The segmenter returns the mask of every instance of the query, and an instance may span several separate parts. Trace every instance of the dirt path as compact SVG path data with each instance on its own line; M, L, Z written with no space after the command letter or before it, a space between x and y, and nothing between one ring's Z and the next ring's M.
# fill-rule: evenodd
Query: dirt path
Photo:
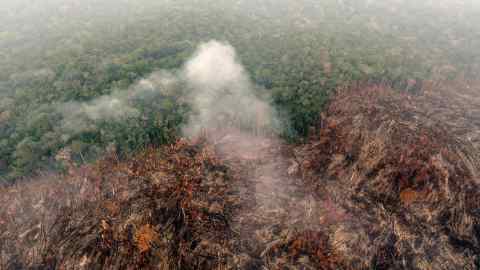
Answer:
M314 265L309 261L308 256L295 258L288 254L288 245L305 232L319 232L322 221L321 216L325 217L323 204L308 191L295 174L298 166L295 162L290 148L278 139L251 135L238 132L229 132L227 135L216 141L217 150L223 155L227 162L233 164L232 169L243 175L244 182L239 184L242 200L246 201L248 206L234 217L233 227L238 233L241 245L237 249L240 257L245 259L244 268L258 269L263 266L267 269L274 269L281 266L293 269L315 269ZM315 239L317 245L322 247L321 239Z

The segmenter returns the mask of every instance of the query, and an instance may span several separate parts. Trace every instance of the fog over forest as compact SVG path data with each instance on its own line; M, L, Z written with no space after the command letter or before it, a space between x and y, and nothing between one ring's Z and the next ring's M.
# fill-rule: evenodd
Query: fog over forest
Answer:
M480 269L480 0L51 0L0 0L0 269L170 269L174 270L241 269Z
M60 149L73 146L75 158L95 159L107 145L115 145L122 154L152 144L164 144L181 133L181 127L189 118L191 107L180 97L188 94L184 88L170 95L156 95L148 100L127 98L142 80L162 71L175 73L184 66L200 44L214 40L228 44L234 48L249 80L258 86L254 94L276 109L282 128L274 128L292 141L304 136L317 120L328 96L340 85L356 81L385 82L400 90L415 91L423 80L478 76L479 65L479 4L474 1L321 1L251 1L195 1L191 0L169 1L113 1L20 0L0 2L0 175L6 182L30 174L38 169L58 170L54 157ZM120 103L109 103L111 116L109 121L84 112L108 101L105 96L115 97ZM117 118L116 106L130 110L128 117Z

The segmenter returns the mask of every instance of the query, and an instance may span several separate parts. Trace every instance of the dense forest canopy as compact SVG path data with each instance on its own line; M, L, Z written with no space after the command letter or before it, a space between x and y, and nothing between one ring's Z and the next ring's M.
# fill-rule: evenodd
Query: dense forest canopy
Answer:
M69 149L77 162L89 162L110 147L123 154L148 146L167 143L180 134L182 124L191 112L191 108L181 100L186 91L181 84L174 86L175 91L159 91L153 95L134 95L146 85L141 81L165 70L173 72L181 68L200 43L215 40L227 42L235 48L250 77L258 86L258 95L275 106L286 126L281 132L286 138L297 139L306 135L317 120L328 97L338 86L357 81L371 81L387 83L398 90L417 91L422 81L457 77L478 78L480 58L480 5L475 1L328 0L324 1L304 0L230 0L224 1L202 0L102 0L18 0L0 2L0 179L9 181L28 175L38 169L62 169L54 158L61 149ZM105 96L126 100L128 106L139 112L118 117L90 117L84 110L102 102ZM160 82L147 87L162 87Z

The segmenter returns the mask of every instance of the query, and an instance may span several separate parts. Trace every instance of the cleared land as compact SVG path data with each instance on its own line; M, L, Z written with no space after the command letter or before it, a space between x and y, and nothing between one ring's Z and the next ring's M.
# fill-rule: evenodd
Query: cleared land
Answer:
M180 140L174 145L149 150L125 160L119 160L111 153L96 164L79 168L72 165L67 176L45 175L42 179L1 190L0 223L1 265L7 269L24 268L96 269L145 268L176 269L333 269L473 269L479 265L475 260L480 251L480 204L478 151L480 124L477 112L480 104L478 83L434 83L425 82L419 95L402 94L382 86L361 85L339 90L325 111L318 130L302 145L287 145L277 138L248 134L235 130L210 131L206 137L190 140ZM68 164L69 154L60 157Z

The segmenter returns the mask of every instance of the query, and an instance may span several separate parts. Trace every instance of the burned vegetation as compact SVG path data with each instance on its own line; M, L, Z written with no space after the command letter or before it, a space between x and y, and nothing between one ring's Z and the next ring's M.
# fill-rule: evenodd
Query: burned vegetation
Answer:
M458 115L458 108L472 106L472 100L460 99L467 92L473 93L470 87L456 85L456 91L446 90L452 86L438 84L436 89L425 88L423 93L416 95L402 94L383 86L359 86L340 91L326 111L320 132L306 145L299 148L298 154L303 172L308 172L304 179L310 185L314 185L317 194L332 197L348 218L333 225L332 238L337 248L354 268L377 269L476 269L478 262L480 239L478 232L480 223L479 208L478 151L474 142L466 130L478 130L478 122L473 115ZM440 97L450 102L438 102Z
M95 164L78 167L71 164L67 175L44 175L42 180L1 189L0 222L1 264L4 269L355 269L478 269L480 249L480 223L478 179L477 121L474 114L458 115L458 107L475 108L477 99L467 97L477 92L465 86L456 86L456 92L446 90L448 85L424 86L422 92L414 95L394 91L384 86L358 85L347 89L339 89L322 116L318 129L302 145L290 145L270 136L246 134L235 129L215 130L200 138L188 140L182 139L169 146L148 149L137 155L120 161L113 152ZM451 102L436 102L438 95L449 95ZM455 116L458 122L444 121ZM62 158L68 162L68 152Z
M35 185L18 186L3 190L2 225L6 233L2 234L3 257L2 266L8 269L139 269L257 269L267 260L283 256L292 259L299 258L303 253L326 259L317 261L322 265L333 265L325 235L319 232L288 232L269 246L263 246L239 229L238 218L249 218L246 213L255 208L251 183L242 178L246 175L244 169L254 165L247 161L236 170L229 167L235 165L218 157L214 146L201 139L194 142L180 140L176 144L158 149L149 149L127 161L119 161L113 156L106 157L93 166L71 169L68 176L55 182L49 180ZM258 226L253 224L247 231L253 233ZM67 194L61 191L72 190Z

